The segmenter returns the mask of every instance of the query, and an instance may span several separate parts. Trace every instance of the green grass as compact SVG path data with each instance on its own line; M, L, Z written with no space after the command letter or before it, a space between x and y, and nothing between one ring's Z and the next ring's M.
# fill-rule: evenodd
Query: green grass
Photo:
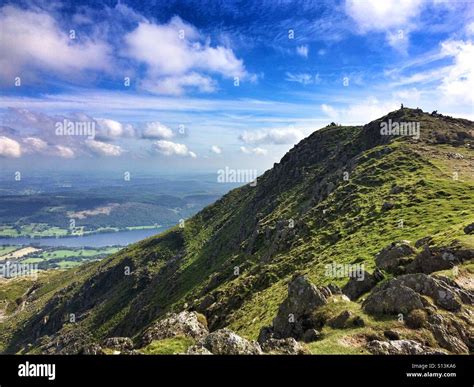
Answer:
M27 264L34 264L39 263L45 261L41 258L28 258L21 260L22 263Z
M351 181L344 183L330 195L323 205L318 206L301 219L302 223L313 223L312 219L322 218L322 209L328 209L328 214L318 227L318 233L298 244L284 254L276 256L272 261L273 266L283 265L290 266L292 262L298 262L306 255L311 256L307 264L299 264L300 270L306 273L313 282L319 285L331 283L343 286L348 278L331 278L325 276L325 264L336 263L362 263L370 273L375 267L374 255L391 242L398 240L409 240L412 244L420 238L431 235L437 245L449 245L456 243L472 248L474 241L474 235L464 235L463 227L474 221L474 216L465 210L474 207L474 184L472 180L466 180L456 185L435 166L427 163L404 144L394 143L390 147L396 151L380 160L370 160L359 165L353 173L351 178L360 182L356 185L351 185ZM255 339L261 327L270 324L278 306L286 296L286 284L279 282L269 288L252 295L239 310L235 311L229 318L231 328L248 337ZM383 171L382 177L384 182L367 190L363 189L364 180L370 185L371 170ZM321 225L331 235L336 230L341 233L341 239L335 244L327 244L322 237ZM350 206L344 211L344 200L354 189L356 194L354 204L359 205L360 211L352 211ZM288 211L289 204L285 201L281 208L277 208L272 215L278 219L288 218L293 215L279 215ZM394 201L395 208L386 212L379 211L384 201ZM393 183L404 187L402 194L392 195L389 192ZM356 220L356 216L365 219L372 218L370 222L364 223ZM351 219L355 225L349 229L345 224ZM404 219L403 228L399 228L399 219ZM337 351L342 350L337 342L333 342ZM416 184L422 179L426 182L424 186ZM456 152L452 147L446 147L447 151ZM442 197L432 192L445 192ZM338 332L328 331L329 337ZM380 168L382 163L391 167ZM371 153L378 152L376 147ZM321 348L322 353L327 349ZM416 172L409 171L414 168ZM349 191L344 187L350 187Z
M80 236L102 233L124 231L141 230L154 229L158 229L162 226L156 225L133 226L124 228L114 227L101 227L91 230L86 230L81 226L71 230L67 228L63 228L49 225L45 223L30 223L32 224L22 225L18 229L12 226L4 225L6 226L0 226L0 237L30 237L34 238Z
M94 249L84 249L80 250L74 249L62 249L46 250L39 254L39 258L46 260L55 259L63 259L73 257L92 257L105 254L106 255L112 254L121 249L117 247L106 247L108 248Z
M21 247L17 246L9 246L4 245L0 246L0 257L7 254L17 250Z
M412 245L420 238L431 236L438 246L454 245L473 246L473 236L464 235L463 227L474 220L469 208L474 208L474 182L471 175L465 174L457 181L452 181L451 162L446 160L443 152L457 153L458 147L444 145L440 148L426 143L411 143L396 140L388 144L364 148L366 139L361 127L329 127L316 132L294 151L303 155L260 177L256 188L244 187L232 191L187 221L184 230L176 227L121 250L104 260L64 271L63 284L57 277L54 283L44 283L31 311L19 315L17 321L9 321L9 333L15 332L17 322L26 321L32 323L48 314L65 315L70 306L94 305L89 309L79 310L86 316L76 327L92 333L98 340L117 332L125 332L135 338L151 323L169 311L181 311L185 302L196 307L206 295L214 295L217 301L209 313L220 317L214 329L227 326L248 339L256 339L261 328L271 323L287 293L288 282L295 272L305 273L316 286L331 283L343 286L348 278L334 278L326 275L325 265L330 263L347 264L360 263L370 272L375 268L374 254L396 240L408 240ZM336 314L346 307L366 320L366 327L339 330L323 327L323 340L308 345L312 353L363 353L361 340L365 334L389 328L400 330L403 337L419 337L428 342L433 339L423 330L407 330L392 318L378 320L364 314L359 303L341 303L324 306L320 313ZM180 338L153 342L145 351L149 353L175 353L184 351L189 345ZM278 223L292 219L296 222L295 237L291 234L281 243L276 242ZM65 289L60 302L47 312L41 309L57 289ZM455 161L462 172L471 162L467 158ZM391 202L395 206L387 211L382 211L383 202ZM350 170L349 181L342 179L342 172L345 168ZM402 192L395 194L390 191L394 185L402 187ZM131 267L132 275L124 276L124 266ZM232 275L235 266L240 267L240 275ZM21 340L12 344L13 349L22 344ZM273 244L273 255L267 253Z
M18 306L17 302L26 292L31 286L33 282L30 278L14 278L7 280L1 280L0 285L0 309L4 310L7 315L12 313Z
M5 237L15 237L20 235L13 227L7 226L0 226L0 236Z
M160 340L156 340L154 341L144 348L139 351L143 354L150 355L167 355L185 353L187 349L195 343L192 339L185 337L176 337Z
M62 269L65 269L78 266L88 261L96 259L100 259L117 252L122 248L116 247L105 247L107 248L87 249L76 249L54 248L49 248L33 254L27 258L21 260L22 263L30 264L51 263L51 265L57 266ZM46 266L47 269L50 266Z

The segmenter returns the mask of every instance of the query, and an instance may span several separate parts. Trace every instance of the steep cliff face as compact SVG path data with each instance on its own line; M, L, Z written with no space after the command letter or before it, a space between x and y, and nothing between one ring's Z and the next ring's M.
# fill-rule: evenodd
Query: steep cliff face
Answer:
M404 108L363 126L346 127L331 126L318 130L295 146L270 170L259 177L255 186L247 185L234 190L178 227L133 245L102 261L71 270L42 277L25 302L26 307L1 323L3 349L8 352L39 351L52 340L62 339L65 343L81 341L100 341L108 337L127 336L138 339L146 328L170 311L195 310L206 316L211 331L228 326L247 338L256 339L261 328L270 325L286 295L289 280L296 272L305 274L316 285L346 285L348 268L359 266L370 272L375 269L375 255L395 241L408 240L413 249L412 258L422 251L424 244L465 251L474 248L473 236L463 230L474 221L474 150L474 122ZM419 124L419 135L393 136L381 135L381 123L407 123ZM459 273L472 283L469 258L458 262ZM424 243L414 243L428 237Z

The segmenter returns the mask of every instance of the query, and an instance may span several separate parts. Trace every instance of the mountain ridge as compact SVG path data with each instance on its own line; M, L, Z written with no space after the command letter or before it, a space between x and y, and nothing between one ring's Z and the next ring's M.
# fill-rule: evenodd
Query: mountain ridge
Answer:
M23 301L25 307L0 323L4 352L43 352L52 342L74 354L82 344L119 336L132 337L138 345L144 332L169 312L194 311L204 315L211 332L227 327L246 337L256 339L261 329L270 325L286 295L287 286L296 273L303 274L318 286L345 285L348 277L329 277L324 274L328 264L351 265L364 264L364 270L374 271L376 267L374 256L393 242L410 238L412 242L430 236L433 245L464 251L474 248L473 236L462 231L474 218L469 209L474 207L472 169L474 157L471 146L474 135L474 122L443 116L435 112L428 114L418 109L401 108L365 125L345 126L330 125L314 132L295 146L271 169L258 178L255 188L249 184L234 190L186 221L183 228L177 227L133 245L102 261L62 273L53 273L41 279ZM380 135L381 122L420 122L420 138ZM355 348L338 343L340 332L328 330L327 338L308 345L311 352L351 352ZM463 261L457 266L463 275L472 276ZM421 247L413 249L412 258L422 253ZM381 325L374 320L370 329Z

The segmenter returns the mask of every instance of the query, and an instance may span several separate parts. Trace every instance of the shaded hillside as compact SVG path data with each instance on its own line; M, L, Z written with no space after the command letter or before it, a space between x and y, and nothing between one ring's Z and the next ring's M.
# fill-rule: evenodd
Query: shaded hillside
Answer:
M404 108L363 126L329 126L315 132L292 149L274 167L258 178L257 186L247 185L232 191L188 220L182 228L178 227L133 245L104 260L59 274L55 273L40 278L34 289L24 296L22 307L0 322L1 340L4 352L41 351L53 342L74 352L80 343L98 342L108 337L130 336L138 343L147 327L170 311L195 310L206 316L210 330L228 327L248 338L256 339L262 327L270 325L287 293L288 282L296 273L303 273L317 286L332 284L343 286L348 280L347 276L331 276L327 274L327 264L361 264L369 273L375 269L375 255L394 241L408 240L413 247L412 258L421 252L424 245L448 247L454 251L474 249L474 236L463 229L474 221L474 153L468 142L474 141L474 122L425 113L420 110ZM416 121L420 123L421 138L380 136L380 122ZM328 330L325 339L309 345L313 353L352 352L354 345L341 343L341 332ZM366 316L370 330L384 329L396 322L396 317L388 318L387 324ZM472 264L461 262L457 273L472 286ZM424 244L414 242L429 236ZM386 279L394 274L386 272Z

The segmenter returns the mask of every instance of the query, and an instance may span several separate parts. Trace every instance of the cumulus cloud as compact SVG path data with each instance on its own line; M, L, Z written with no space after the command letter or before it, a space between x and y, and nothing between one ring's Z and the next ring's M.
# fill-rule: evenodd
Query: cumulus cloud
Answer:
M94 153L98 155L107 156L119 156L121 155L123 151L121 147L120 146L94 140L86 140L85 143L88 148Z
M3 121L8 123L13 138L22 144L22 150L26 153L34 153L46 156L55 156L65 158L72 158L82 154L101 156L120 156L123 152L122 146L109 143L130 137L135 137L135 130L132 125L106 118L94 118L82 112L77 112L66 115L51 115L26 109L15 109L9 108L3 117ZM92 131L84 129L84 124L94 124ZM76 128L72 133L68 133L69 123ZM63 129L59 135L56 129L59 124Z
M196 154L188 149L188 148L185 144L181 144L170 141L164 140L161 140L154 142L153 147L154 150L159 153L166 156L175 156L173 155L179 156L196 158Z
M50 145L45 141L39 138L35 137L27 137L22 140L24 145L23 150L24 148L25 153L29 153L55 156L63 158L75 158L75 153L73 149L67 146L61 145Z
M299 142L304 136L301 130L291 127L286 128L278 128L266 130L256 131L251 132L247 131L240 135L239 138L242 141L247 144L293 144Z
M53 147L53 154L60 157L65 158L71 158L75 157L75 153L70 147L59 145L57 145Z
M21 156L22 152L20 143L12 139L5 136L0 136L0 156L4 157L13 158L17 158Z
M265 156L268 152L267 150L259 147L252 148L244 147L246 146L241 146L240 149L241 152L245 154L253 154L259 156Z
M99 118L95 120L98 126L98 129L95 136L96 139L104 141L108 141L122 137L132 137L134 134L134 129L132 125L128 124L124 124L120 122L110 119Z
M26 150L29 152L41 152L45 151L48 147L48 146L47 142L39 138L33 137L28 137L23 140L23 142L26 146Z
M2 118L3 123L12 127L16 129L35 130L44 130L53 129L56 122L63 120L65 117L56 116L52 116L47 114L23 108L16 108L8 107L6 112Z
M353 0L346 0L345 6L346 12L355 22L357 28L360 33L364 34L371 31L384 32L385 34L387 43L395 49L402 53L407 53L410 32L418 28L416 21L427 2L420 0L386 0L382 1L374 0L367 0L363 1Z
M69 32L61 30L56 20L50 14L38 9L31 9L27 10L11 5L5 5L0 10L0 23L2 30L0 37L0 80L11 84L16 76L21 76L34 74L39 70L54 71L65 76L71 77L83 70L108 70L110 65L110 46L105 42L84 37L80 42L76 39L70 39Z
M359 29L363 32L367 32L373 30L383 31L408 25L413 19L419 15L423 4L423 0L386 0L382 1L376 0L366 0L362 1L354 0L346 0L345 6L346 12L356 23Z
M305 58L307 58L308 57L309 49L307 45L301 45L303 46L298 46L296 49L297 54Z
M155 122L151 122L147 123L143 131L142 136L143 138L152 139L171 139L174 135L173 131L169 127L157 121Z
M211 152L216 154L220 154L222 153L222 149L218 146L214 145L211 148Z
M147 79L141 83L142 87L152 92L165 94L180 95L188 88L194 88L202 92L211 92L215 90L215 83L206 73L215 73L227 78L239 77L243 79L249 76L245 68L242 60L237 58L232 49L222 46L211 46L209 40L205 41L197 29L176 16L165 24L156 24L145 21L138 24L137 28L126 35L124 39L126 46L124 51L125 55L145 64L147 68Z

